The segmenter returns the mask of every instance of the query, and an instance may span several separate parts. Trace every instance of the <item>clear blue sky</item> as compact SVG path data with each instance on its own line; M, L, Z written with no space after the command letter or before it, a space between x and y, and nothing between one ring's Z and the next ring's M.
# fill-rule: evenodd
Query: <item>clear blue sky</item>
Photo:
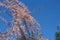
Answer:
M50 38L51 40L55 40L55 33L57 29L57 27L55 26L60 25L60 0L22 0L20 1L24 2L29 9L32 13L31 14L35 19L36 17L36 20L40 23L41 27L40 25L41 28L41 31L44 38ZM34 12L32 12L33 10L39 8L40 6L41 9L40 10L38 9L37 13L36 11Z
M40 26L41 28L40 29L41 29L42 35L44 38L50 38L51 40L55 40L55 33L57 29L56 29L57 27L55 26L60 25L60 0L21 0L22 2L25 3L26 6L28 7L28 9L31 11L31 14L40 23ZM34 9L37 9L35 12L33 12ZM0 21L0 25L2 25L3 26L4 24L2 25L1 21ZM0 30L2 29L2 27L0 27L1 29ZM5 27L3 29L6 29ZM0 14L1 16L2 14ZM40 8L40 10L39 9ZM7 17L7 16L5 18ZM37 8L38 8L38 9ZM9 20L9 19L8 19Z

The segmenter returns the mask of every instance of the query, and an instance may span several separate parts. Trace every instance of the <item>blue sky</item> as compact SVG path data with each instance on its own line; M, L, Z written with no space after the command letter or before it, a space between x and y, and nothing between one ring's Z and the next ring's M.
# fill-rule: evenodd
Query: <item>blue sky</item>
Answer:
M44 38L50 38L51 40L55 40L55 33L57 29L56 29L57 27L55 26L60 25L60 0L21 0L23 3L25 3L26 6L27 6L30 11L31 11L31 14L38 21L38 23L40 23L40 26L41 28L40 28L42 33L42 35ZM0 26L2 23L0 22ZM1 13L0 15L2 15ZM5 29L5 27L3 29ZM35 11L34 11L35 8ZM7 16L5 17L6 18ZM39 9L40 8L40 10ZM38 9L36 10L36 9ZM33 11L34 11L34 12ZM3 16L4 16L4 15ZM3 24L4 25L4 24ZM1 28L2 28L2 27Z
M57 27L55 26L60 25L60 0L21 0L24 4L25 2L25 4L29 9L31 11L31 15L35 18L36 18L36 19L40 24L42 35L44 38L50 38L51 40L55 40L55 33L57 29ZM36 10L34 13L33 10L36 9L38 8L38 9L37 13ZM39 9L40 7L40 11Z

